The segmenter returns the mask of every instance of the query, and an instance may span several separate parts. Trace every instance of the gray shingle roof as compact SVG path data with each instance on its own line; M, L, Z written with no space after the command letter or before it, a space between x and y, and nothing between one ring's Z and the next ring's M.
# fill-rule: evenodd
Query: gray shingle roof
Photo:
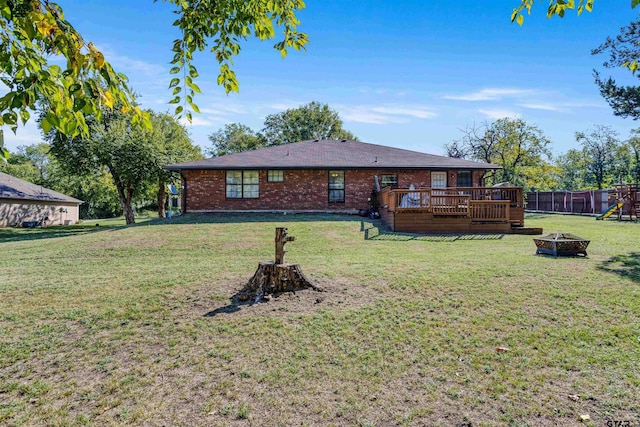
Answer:
M300 142L275 146L217 157L165 166L166 170L205 169L287 169L365 168L414 169L500 169L497 165L435 155L355 141L321 140L310 140Z
M25 181L4 173L0 172L0 199L4 198L13 199L20 199L32 201L51 201L75 203L81 204L83 201L71 197L47 188Z

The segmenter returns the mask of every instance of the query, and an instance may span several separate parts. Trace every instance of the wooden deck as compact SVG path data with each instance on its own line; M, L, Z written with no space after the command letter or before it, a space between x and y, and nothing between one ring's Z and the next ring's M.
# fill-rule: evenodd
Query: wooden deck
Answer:
M524 227L524 203L522 187L485 187L432 189L434 188L412 189L393 189L386 186L378 195L379 211L383 220L392 231L441 234L446 233L509 233L513 227Z

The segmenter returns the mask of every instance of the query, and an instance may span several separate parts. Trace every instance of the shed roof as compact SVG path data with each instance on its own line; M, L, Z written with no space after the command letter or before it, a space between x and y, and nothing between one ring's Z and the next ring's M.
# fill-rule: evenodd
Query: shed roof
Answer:
M76 203L80 204L84 202L74 198L55 191L12 176L4 173L0 172L0 199L20 199L32 201L39 201Z
M171 170L202 169L325 169L329 168L380 169L501 169L497 165L429 154L397 148L349 140L309 140L200 160L168 165L164 169Z

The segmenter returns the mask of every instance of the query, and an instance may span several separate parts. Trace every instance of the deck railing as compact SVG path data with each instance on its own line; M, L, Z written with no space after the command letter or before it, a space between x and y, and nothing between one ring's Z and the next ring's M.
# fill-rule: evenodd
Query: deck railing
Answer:
M413 211L421 211L443 216L458 216L471 218L475 221L510 221L511 208L523 209L524 204L522 188L516 187L485 187L432 189L434 188L418 189L394 189L387 187L380 191L380 207L392 212Z

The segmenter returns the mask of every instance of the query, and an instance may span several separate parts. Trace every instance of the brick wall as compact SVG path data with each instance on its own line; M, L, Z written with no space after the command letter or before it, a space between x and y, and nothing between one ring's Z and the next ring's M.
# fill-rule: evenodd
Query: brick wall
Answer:
M345 170L345 203L328 203L328 170L284 170L284 182L267 182L267 170L259 170L259 199L226 199L226 172L222 170L183 170L182 174L186 182L186 208L187 212L231 210L305 210L328 211L355 211L368 208L368 199L375 186L374 175L397 174L399 188L407 188L412 184L417 188L430 186L430 171L424 170L410 171L408 170ZM474 186L478 185L477 175L474 170ZM448 175L455 174L455 171L449 171Z

